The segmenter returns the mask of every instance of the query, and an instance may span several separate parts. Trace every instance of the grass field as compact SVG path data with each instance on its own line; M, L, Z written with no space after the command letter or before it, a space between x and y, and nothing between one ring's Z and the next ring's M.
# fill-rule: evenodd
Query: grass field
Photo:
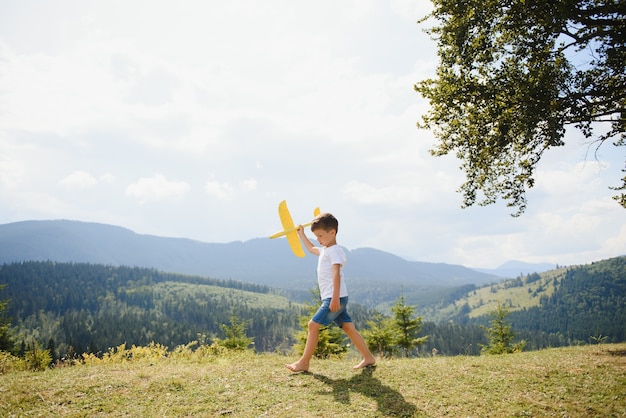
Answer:
M14 371L0 375L0 416L5 417L217 417L221 416L250 417L553 417L626 417L626 344L602 344L590 346L561 348L507 355L471 357L463 356L381 360L376 368L354 371L350 367L359 360L352 354L341 360L313 360L310 372L294 374L284 368L284 364L296 358L281 355L244 353L200 359L179 357L143 358L87 364L35 372Z

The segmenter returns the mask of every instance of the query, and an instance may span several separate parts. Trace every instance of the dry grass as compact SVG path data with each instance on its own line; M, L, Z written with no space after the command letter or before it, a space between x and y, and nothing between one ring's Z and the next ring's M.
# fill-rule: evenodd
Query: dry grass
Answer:
M555 417L626 417L626 344L617 344L553 349L500 356L423 358L382 360L377 367L353 372L350 367L358 361L352 354L347 359L313 361L309 373L291 374L283 364L294 359L276 354L236 354L206 359L164 358L157 360L120 361L53 369L42 372L14 372L0 375L0 417L42 417L53 416L76 417L206 417L225 416L248 417L316 417L320 416L385 417L415 416L420 417Z

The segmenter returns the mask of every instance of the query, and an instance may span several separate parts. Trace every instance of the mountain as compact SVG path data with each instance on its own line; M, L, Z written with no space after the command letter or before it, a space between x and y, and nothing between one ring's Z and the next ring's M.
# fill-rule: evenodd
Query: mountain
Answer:
M515 260L511 260L494 269L471 268L474 270L499 277L508 278L515 278L521 275L528 275L528 274L545 272L559 267L553 264L547 263L528 263Z
M48 221L26 221L0 225L0 263L27 261L83 262L119 266L133 266L154 268L161 271L204 276L220 279L230 279L261 284L277 288L307 292L316 285L316 258L311 256L300 259L292 255L284 239L257 238L244 242L234 242L222 244L201 242L182 238L170 238L137 234L125 228L102 224L63 220ZM348 261L346 268L351 294L361 291L372 293L388 292L390 286L401 292L403 286L409 288L452 287L470 284L478 285L498 281L497 277L457 265L409 261L389 253L370 248L348 250Z

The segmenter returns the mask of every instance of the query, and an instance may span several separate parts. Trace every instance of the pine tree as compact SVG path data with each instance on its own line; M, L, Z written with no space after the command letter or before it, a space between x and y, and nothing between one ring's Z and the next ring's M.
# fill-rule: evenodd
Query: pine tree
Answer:
M47 348L50 354L51 358L51 363L54 364L58 358L56 354L56 347L55 340L52 338L50 338L48 342L48 344Z
M405 297L401 296L391 309L394 314L394 325L396 332L396 339L395 344L401 348L404 356L408 357L411 350L418 347L428 339L428 335L417 339L417 335L421 332L423 326L422 321L422 317L414 317L416 306L410 306L405 304Z
M240 320L236 315L232 315L230 319L230 325L221 324L221 328L227 338L223 339L217 340L217 344L231 350L245 350L254 343L254 338L247 337L246 332L247 327L245 322Z
M36 371L41 371L51 366L52 359L48 350L41 349L38 342L33 340L32 343L25 353L25 358L26 364L29 370Z
M391 357L395 349L394 346L394 341L396 340L396 336L393 319L384 315L379 312L375 312L373 318L373 319L366 321L367 328L362 331L362 334L371 352L376 353L380 356Z
M526 343L522 341L516 344L513 344L516 335L512 330L512 326L506 319L510 312L504 307L499 302L497 308L489 314L494 318L490 321L491 327L482 327L486 330L489 341L489 345L481 345L481 352L484 354L500 354L517 352L522 351Z
M10 325L11 321L5 314L7 308L8 302L7 300L2 300L0 303L0 351L12 352L14 347L14 343L11 337L10 329ZM0 290L7 286L5 285L0 285Z

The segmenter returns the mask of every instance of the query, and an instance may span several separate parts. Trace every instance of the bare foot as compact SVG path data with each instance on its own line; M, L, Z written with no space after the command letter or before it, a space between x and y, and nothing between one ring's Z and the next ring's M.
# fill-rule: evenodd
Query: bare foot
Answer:
M303 364L299 362L296 362L291 364L287 364L284 366L293 372L307 372L309 367L309 365L307 364Z
M359 364L353 367L354 370L362 369L367 367L374 366L376 362L375 359L363 359Z

